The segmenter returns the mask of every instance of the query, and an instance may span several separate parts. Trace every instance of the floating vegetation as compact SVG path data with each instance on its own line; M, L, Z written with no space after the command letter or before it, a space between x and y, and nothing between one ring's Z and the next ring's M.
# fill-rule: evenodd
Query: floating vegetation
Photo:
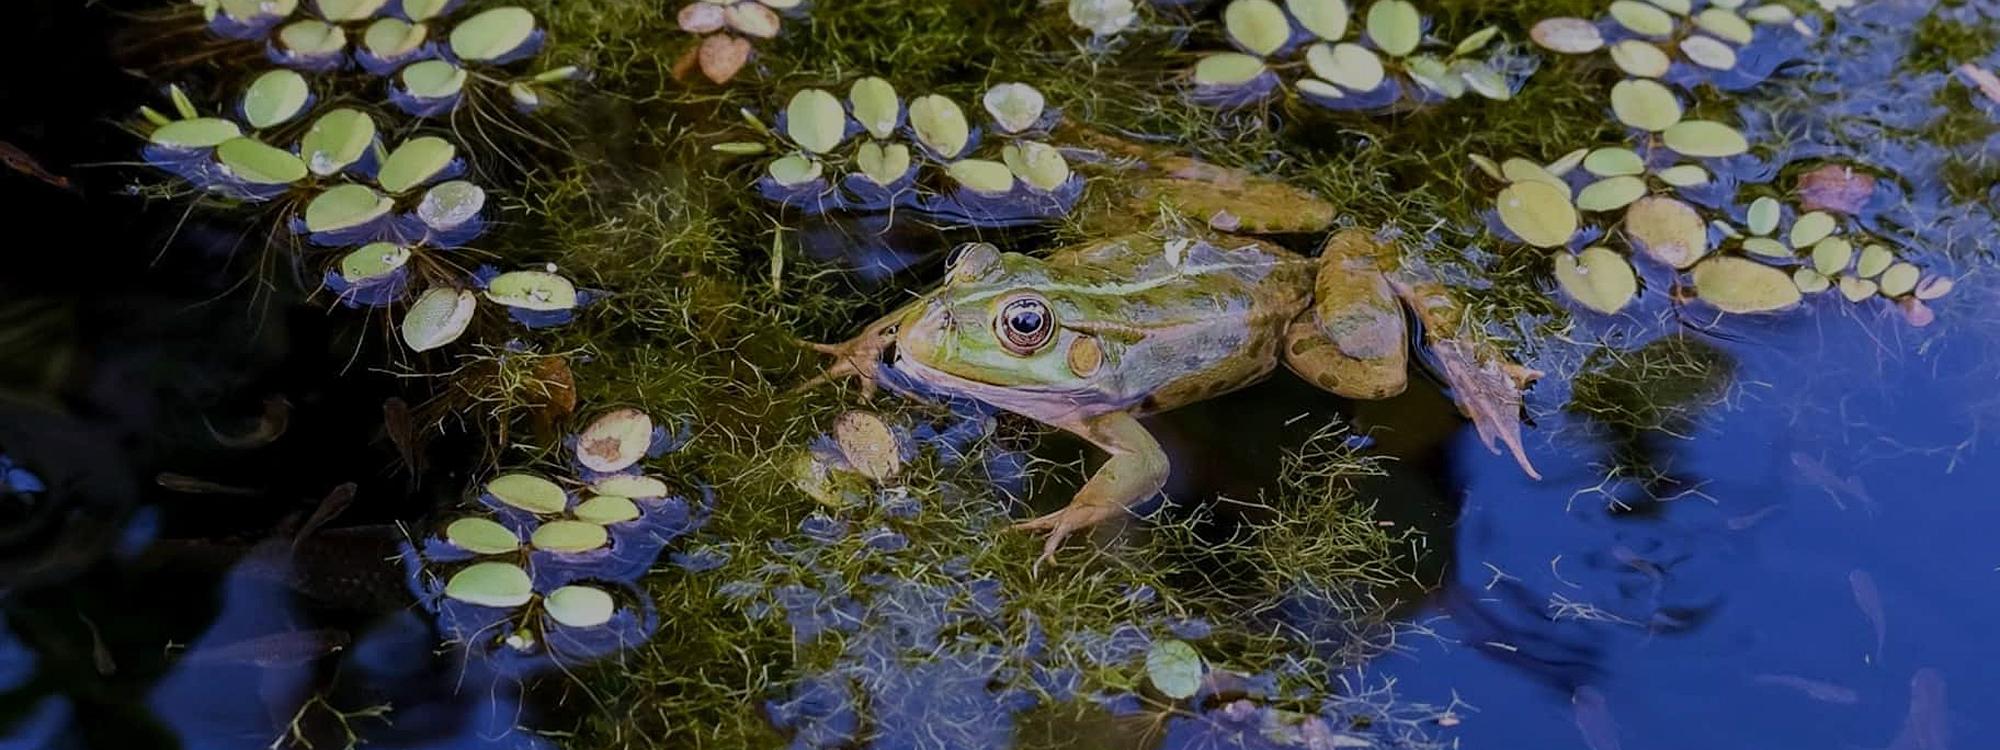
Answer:
M782 32L784 17L801 18L809 8L805 0L695 0L681 7L676 16L679 29L700 38L699 43L683 55L675 69L684 71L695 67L714 84L726 84L748 64L754 54L754 43L778 37Z
M403 549L412 587L449 636L471 656L489 661L506 674L522 675L556 665L573 667L642 642L660 624L651 598L635 585L670 543L702 527L711 511L712 497L705 492L698 502L671 492L664 481L644 475L643 460L660 456L673 446L642 411L622 409L605 413L568 441L585 473L562 484L535 472L513 471L489 479L480 498L483 513L454 517L436 534ZM618 468L595 471L592 465Z
M1495 45L1500 29L1485 26L1453 44L1432 41L1425 35L1429 24L1414 4L1405 0L1375 0L1361 18L1352 18L1345 0L1290 0L1282 6L1275 0L1231 0L1222 12L1228 42L1239 51L1206 54L1193 67L1191 98L1201 105L1223 108L1243 107L1266 100L1281 87L1278 70L1296 68L1282 59L1302 55L1308 75L1292 82L1292 89L1306 101L1328 109L1381 112L1456 99L1470 92L1492 100L1508 100L1533 70L1532 59L1514 55L1505 44Z
M1707 83L1728 92L1756 85L1803 56L1806 42L1815 32L1788 7L1778 3L1715 2L1698 9L1691 3L1615 0L1607 5L1605 15L1593 20L1570 17L1546 18L1532 26L1530 37L1540 47L1563 55L1580 55L1604 51L1617 69L1635 78L1661 80L1686 89Z
M771 141L718 143L716 149L732 153L783 153L767 163L755 189L767 200L811 214L830 212L875 213L902 207L933 219L987 227L1001 227L1043 222L1065 216L1082 196L1084 179L1073 173L1061 150L1045 141L1060 118L1060 110L1049 107L1040 91L1022 82L994 85L979 99L986 127L975 124L955 100L934 94L903 101L888 81L868 76L851 83L845 102L829 90L809 88L795 92L771 127L758 126ZM977 157L983 146L988 158Z

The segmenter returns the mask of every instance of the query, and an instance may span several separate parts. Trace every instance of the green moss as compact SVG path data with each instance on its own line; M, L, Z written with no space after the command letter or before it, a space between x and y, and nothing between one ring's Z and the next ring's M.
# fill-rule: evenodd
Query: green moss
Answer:
M1916 23L1911 50L1905 64L1910 70L1925 71L1944 71L1964 62L1978 60L1990 54L2000 42L2000 28L1993 25L1971 25L1944 18L1933 12Z

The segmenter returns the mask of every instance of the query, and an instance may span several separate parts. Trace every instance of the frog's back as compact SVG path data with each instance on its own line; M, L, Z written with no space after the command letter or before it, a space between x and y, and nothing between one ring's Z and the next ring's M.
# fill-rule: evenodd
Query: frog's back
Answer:
M1132 235L1061 250L1046 259L1050 282L1069 292L1052 296L1071 309L1057 311L1062 319L1097 321L1105 338L1119 342L1112 360L1116 400L1141 413L1162 411L1239 388L1264 377L1276 364L1285 326L1309 303L1312 262L1274 245L1251 239L1225 237L1172 239Z

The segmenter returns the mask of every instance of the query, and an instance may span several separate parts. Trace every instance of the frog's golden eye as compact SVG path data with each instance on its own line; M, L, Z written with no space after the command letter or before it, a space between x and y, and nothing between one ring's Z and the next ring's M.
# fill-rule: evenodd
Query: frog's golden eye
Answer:
M1053 314L1043 300L1033 295L1023 295L1009 300L1002 305L994 323L997 335L1008 350L1019 355L1033 354L1051 340L1056 327Z

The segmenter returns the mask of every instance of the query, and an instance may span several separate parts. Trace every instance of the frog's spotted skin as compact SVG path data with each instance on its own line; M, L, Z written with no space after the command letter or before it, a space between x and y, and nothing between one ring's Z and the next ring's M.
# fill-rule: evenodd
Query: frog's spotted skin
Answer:
M1280 362L1316 386L1353 398L1383 398L1403 391L1407 378L1406 303L1425 325L1439 368L1490 449L1504 441L1530 476L1536 476L1519 445L1519 390L1539 375L1510 364L1489 348L1449 339L1457 308L1443 288L1391 270L1396 254L1364 231L1349 229L1333 234L1315 260L1259 240L1199 231L1165 238L1136 231L1055 252L1043 259L1007 252L982 244L962 249L941 286L871 325L858 337L841 345L813 345L837 360L819 380L858 374L871 391L882 366L934 391L973 399L1075 433L1108 452L1109 458L1065 508L1018 526L1049 533L1042 557L1050 557L1067 535L1119 515L1160 491L1168 475L1168 458L1136 418L1240 389L1267 376ZM1174 179L1185 179L1194 204L1214 201L1216 182L1225 181L1226 193L1279 191L1277 184L1231 171L1188 179L1186 165L1175 162ZM1285 206L1251 205L1241 211L1255 221ZM1145 184L1146 200L1164 200L1158 190L1170 181L1153 178Z

